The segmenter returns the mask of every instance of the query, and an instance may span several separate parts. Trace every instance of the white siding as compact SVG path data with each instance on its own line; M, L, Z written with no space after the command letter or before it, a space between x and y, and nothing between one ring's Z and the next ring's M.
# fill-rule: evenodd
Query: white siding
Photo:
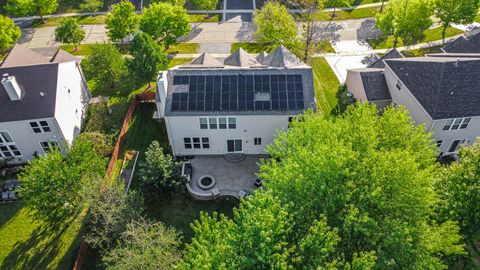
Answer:
M59 68L57 90L55 117L66 141L71 143L74 139L80 133L84 114L86 110L85 101L87 89L83 89L83 78L77 66L76 62L68 62L59 64Z
M30 121L22 121L8 122L0 123L0 131L7 131L11 136L15 142L22 154L22 157L17 159L12 160L10 163L24 163L31 159L35 152L39 154L45 154L40 145L40 141L51 141L49 140L57 141L60 145L63 141L63 137L60 131L56 122L52 117L48 119L36 119L31 121L40 121L44 120L47 121L52 131L47 133L34 133L31 128L29 124Z
M367 100L367 98L360 72L356 70L347 70L346 84L348 91L349 92L358 100L363 102Z
M236 118L236 129L200 129L200 116L173 116L165 117L170 143L172 147L174 155L178 156L187 155L222 155L227 153L227 140L241 139L243 143L243 153L248 154L265 154L265 146L273 142L276 131L284 128L288 128L288 120L290 116L284 115L250 115L246 116L229 116ZM184 137L208 137L210 142L210 149L185 149L184 142ZM254 145L254 138L261 138L261 145ZM230 117L228 116L217 116L220 117ZM208 118L213 116L205 116Z
M433 135L432 136L436 141L443 140L443 142L439 150L441 152L444 154L449 154L448 151L453 141L458 140L462 140L467 139L466 143L470 145L473 144L480 135L480 117L473 117L466 129L452 130L443 131L443 128L447 120L448 119L436 120L434 122L431 131Z

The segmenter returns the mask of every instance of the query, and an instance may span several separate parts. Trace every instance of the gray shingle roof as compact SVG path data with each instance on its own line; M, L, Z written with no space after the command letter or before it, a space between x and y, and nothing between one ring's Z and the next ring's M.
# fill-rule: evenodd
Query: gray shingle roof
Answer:
M58 50L56 54L52 57L51 62L58 63L70 62L73 61L77 62L81 59L65 51L60 49L61 50Z
M224 60L225 65L242 67L259 66L260 64L253 55L249 54L244 50L240 48L233 53Z
M8 73L10 76L14 76L24 93L22 100L11 101L3 86L0 83L0 122L5 122L26 120L53 117L55 113L55 106L57 82L58 70L58 64L54 63L47 63L47 64L10 67L0 67L0 74ZM42 92L43 96L39 93Z
M195 59L190 63L184 66L185 67L198 67L219 68L225 66L221 62L209 54L205 52Z
M266 57L262 63L262 64L267 65L273 67L293 67L302 65L306 64L301 60L285 47L281 46L277 48Z
M384 69L376 69L368 68L361 71L360 73L365 91L368 101L372 101L391 100L391 96L388 88L384 74Z
M10 51L4 60L0 67L7 67L22 66L33 65L44 64L49 63L49 59L29 49L17 44Z
M262 61L263 63L264 59L269 55L265 52L263 52L259 54L256 58L258 62L263 64Z
M381 68L381 69L385 68L385 64L384 60L391 59L393 59L404 58L403 54L401 54L395 47L387 52L384 55L368 66L368 68Z
M449 43L441 49L445 52L448 53L480 53L480 32L478 33L468 37L464 36L461 36Z
M421 57L419 58L407 58L403 59L387 60L386 63L401 81L433 119L441 119L472 116L480 116L480 85L478 81L480 77L480 59L466 58L455 59L451 58L427 57Z

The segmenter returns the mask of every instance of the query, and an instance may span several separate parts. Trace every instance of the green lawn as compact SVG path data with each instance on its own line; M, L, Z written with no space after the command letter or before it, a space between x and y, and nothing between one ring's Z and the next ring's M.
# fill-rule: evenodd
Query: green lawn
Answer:
M81 242L81 232L83 229L82 222L84 217L84 213L80 215L75 219L71 221L67 221L58 228L53 228L49 227L42 221L29 215L26 209L22 207L20 202L15 203L5 204L0 204L0 269L72 269L73 263L77 255L78 248Z
M81 56L87 56L92 54L92 48L97 45L101 45L100 46L103 44L82 44L78 45L78 50L75 50L75 45L65 44L59 46L60 49L65 50L65 51L74 55Z
M437 45L439 46L435 46L427 48L417 49L411 50L407 50L401 51L402 54L407 57L420 57L426 55L424 54L439 53L443 52L441 50L441 48L444 46L442 45Z
M314 83L318 110L328 114L337 104L336 94L339 86L339 82L333 71L330 66L327 62L322 56L318 58L310 58L309 65L313 68L314 76Z
M100 15L96 16L86 16L72 17L75 18L81 25L102 24L106 23L105 22L105 15ZM56 17L54 18L47 18L43 24L40 19L35 19L32 24L32 28L47 27L58 26L62 20L65 18Z
M87 56L93 54L92 48L98 45L102 46L103 42L98 44L82 44L78 45L78 49L79 50L75 51L75 45L68 44L60 45L59 48L68 52L74 55L81 56ZM176 43L178 44L171 45L169 49L165 53L172 54L194 54L198 52L199 44L197 43Z
M169 49L166 52L169 54L193 54L197 53L199 48L199 44L197 43L176 43L178 44L171 45Z
M197 22L219 22L220 20L220 14L213 14L206 18L206 14L188 14L190 19L190 22L194 23Z
M381 7L370 7L368 8L359 8L351 10L343 11L345 10L338 10L335 12L335 16L332 20L338 20L359 19L373 17L379 12L380 8ZM322 12L320 18L322 20L330 20L333 13L334 12Z
M170 68L174 67L178 65L182 65L190 62L194 59L191 58L173 58L172 60L171 58L168 68Z
M442 39L442 30L441 26L436 28L425 30L423 37L417 40L406 41L399 39L397 47L405 46L417 44L440 40ZM366 41L375 49L382 49L393 48L393 44L394 38L391 36L387 38L370 39ZM453 27L449 27L446 32L445 38L450 37L458 35L464 32Z
M231 51L232 52L236 51L237 49L241 47L242 48L246 51L250 53L260 53L265 52L269 53L270 52L276 48L274 45L267 43L254 43L238 42L232 44ZM331 53L335 52L329 41L323 41L316 52L317 53Z

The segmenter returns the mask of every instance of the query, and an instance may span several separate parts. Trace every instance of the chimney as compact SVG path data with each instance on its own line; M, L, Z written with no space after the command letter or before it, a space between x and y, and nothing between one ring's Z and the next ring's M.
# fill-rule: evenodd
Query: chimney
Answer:
M16 80L17 79L13 76L9 76L9 74L3 74L3 78L2 78L1 82L6 91L8 95L12 101L16 100L20 100L22 97L22 91Z

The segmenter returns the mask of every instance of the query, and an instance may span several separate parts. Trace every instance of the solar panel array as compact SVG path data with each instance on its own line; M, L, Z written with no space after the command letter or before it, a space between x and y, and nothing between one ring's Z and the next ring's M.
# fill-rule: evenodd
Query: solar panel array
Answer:
M278 75L238 75L174 76L173 81L173 85L184 85L188 86L188 92L172 93L172 111L256 111L279 110L283 111L290 110L305 110L302 80L302 75L288 75L280 74ZM270 93L270 100L255 100L255 93Z

